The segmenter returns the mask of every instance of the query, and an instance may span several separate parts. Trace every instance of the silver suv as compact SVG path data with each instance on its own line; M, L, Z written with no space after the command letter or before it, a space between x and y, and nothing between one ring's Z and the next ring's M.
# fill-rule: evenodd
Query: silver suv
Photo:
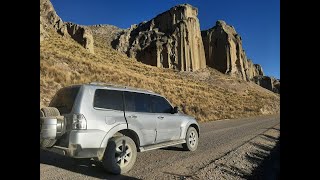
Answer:
M126 173L132 168L136 160L137 152L141 152L181 144L185 150L191 151L195 151L198 145L199 131L199 126L195 118L186 115L179 112L177 107L173 107L164 97L151 91L127 87L122 87L114 85L108 85L97 83L89 83L91 84L75 85L63 88L58 91L48 106L40 110L40 147L57 153L75 158L93 158L102 162L104 168L109 172L115 174Z

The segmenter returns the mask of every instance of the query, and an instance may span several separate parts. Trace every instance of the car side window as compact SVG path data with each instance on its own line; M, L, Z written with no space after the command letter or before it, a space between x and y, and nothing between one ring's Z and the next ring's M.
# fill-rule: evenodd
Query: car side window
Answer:
M124 92L125 98L125 107L126 111L137 112L145 112L150 113L152 112L151 107L152 109L151 102L151 96L147 94L131 92Z
M123 110L123 95L122 91L110 90L102 89L98 89L95 91L94 100L94 107L99 108L109 109L118 110Z
M166 99L162 97L158 96L152 96L152 103L153 109L153 113L171 113L172 109L172 107Z

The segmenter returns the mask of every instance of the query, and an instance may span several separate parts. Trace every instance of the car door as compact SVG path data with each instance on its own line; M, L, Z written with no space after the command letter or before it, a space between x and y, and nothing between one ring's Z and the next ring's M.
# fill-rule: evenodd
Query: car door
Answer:
M98 129L107 131L111 128L118 125L119 124L125 124L126 122L123 109L124 108L123 99L123 92L121 91L106 89L95 89L94 92L93 107L92 111L87 110L82 112L86 115L86 117L88 122L87 125L89 129ZM83 99L83 102L89 102L89 99Z
M182 122L177 114L173 114L171 113L173 108L168 101L164 98L160 96L152 96L152 101L153 113L155 114L157 123L156 124L156 130L157 134L156 139L156 143L164 142L167 141L178 140L180 136L181 130L181 124Z
M125 91L124 93L125 101L125 116L127 120L128 124L128 128L131 129L135 128L139 129L142 134L142 137L139 137L141 141L141 146L153 144L155 143L156 135L156 116L152 113L151 108L151 98L149 94L130 92Z

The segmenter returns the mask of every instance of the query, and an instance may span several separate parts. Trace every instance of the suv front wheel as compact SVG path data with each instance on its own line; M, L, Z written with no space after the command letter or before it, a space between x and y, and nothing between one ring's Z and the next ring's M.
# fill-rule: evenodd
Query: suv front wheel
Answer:
M133 166L136 160L137 154L137 149L135 144L133 140L130 138L126 136L117 136L119 137L114 137L110 139L106 148L102 162L103 165L105 169L109 172L113 174L122 174L128 172Z
M187 143L183 144L182 145L185 150L191 151L195 151L197 149L198 143L198 136L199 138L197 130L193 127L189 127L186 134L186 139L185 137L186 142Z

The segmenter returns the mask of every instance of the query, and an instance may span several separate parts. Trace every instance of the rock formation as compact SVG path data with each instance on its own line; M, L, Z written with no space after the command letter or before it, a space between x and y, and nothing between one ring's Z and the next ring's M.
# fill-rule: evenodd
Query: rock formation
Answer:
M76 41L90 52L93 53L94 53L94 46L93 41L94 43L93 37L91 31L88 27L80 26L79 25L68 22L64 24L66 25L67 30L68 34Z
M255 64L249 59L248 59L242 46L242 39L233 26L228 25L222 20L217 21L215 27L201 32L198 17L198 9L188 4L177 5L169 10L160 14L149 21L145 21L137 25L132 25L129 29L125 30L109 25L82 26L69 22L63 22L54 9L50 0L40 0L40 42L48 38L50 35L49 31L54 31L63 36L70 37L81 45L90 52L94 54L94 34L98 43L113 47L117 50L137 59L139 61L154 66L165 68L169 68L182 71L194 71L205 68L207 65L223 73L231 75L247 81L252 81L259 85L276 93L280 93L280 80L271 77L265 76L262 68L259 64Z
M263 75L263 72L261 66L256 64L253 64L252 61L247 59L245 52L242 47L242 40L239 34L238 35L233 26L229 26L223 20L218 20L213 28L201 32L202 37L204 45L206 60L208 66L216 69L223 73L231 75L248 81L252 79L255 75Z
M203 41L207 65L218 70L223 73L231 75L247 81L252 81L259 85L276 93L280 93L280 81L268 76L264 76L263 68L258 64L253 64L252 60L248 59L242 47L242 40L239 34L238 35L233 26L230 26L220 19L213 28L201 32L202 37Z
M280 80L276 79L272 77L267 76L263 76L259 75L260 76L255 76L253 79L254 82L259 85L267 89L276 93L279 93L280 95Z
M71 23L64 23L60 17L57 14L53 7L52 3L48 0L40 0L40 42L44 40L48 37L48 31L53 30L59 33L60 35L64 36L69 35L76 41L89 51L89 52L94 53L93 39L91 31L87 28L83 26L78 25Z
M254 72L255 70L254 76L263 75L264 75L263 69L262 69L261 65L257 64L254 64Z
M119 51L126 53L130 57L134 57L139 61L153 66L176 69L183 71L193 71L207 67L206 66L205 55L201 35L199 21L197 17L198 9L188 4L185 4L176 6L165 12L157 16L153 19L147 22L143 22L138 25L133 25L119 36L113 43L114 47Z
M246 80L252 80L253 77L261 75L262 77L264 74L264 73L261 66L258 64L253 64L252 60L248 59L246 60L244 60L244 69L246 76Z

